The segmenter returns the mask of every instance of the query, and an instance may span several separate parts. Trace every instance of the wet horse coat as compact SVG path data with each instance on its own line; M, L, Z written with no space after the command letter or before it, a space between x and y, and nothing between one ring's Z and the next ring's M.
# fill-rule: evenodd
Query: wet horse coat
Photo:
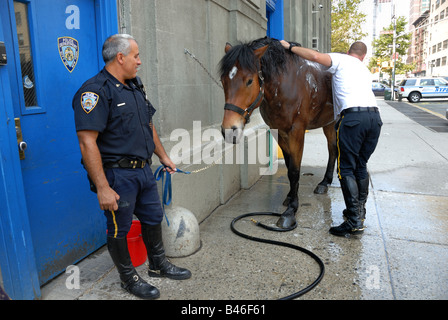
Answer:
M224 89L226 106L222 126L223 133L227 142L238 143L242 135L244 127L255 108L259 107L262 118L270 128L278 130L278 141L283 153L288 171L288 176L290 183L290 190L284 202L287 208L276 224L281 228L288 228L296 223L295 214L298 208L298 191L305 132L308 129L323 128L328 143L329 157L326 172L324 178L315 189L314 193L325 193L332 180L337 153L336 142L336 133L334 127L334 114L332 101L331 74L321 65L301 58L285 50L278 40L267 38L262 38L247 44L243 44L233 47L228 43L225 48L225 54L220 64L221 81Z

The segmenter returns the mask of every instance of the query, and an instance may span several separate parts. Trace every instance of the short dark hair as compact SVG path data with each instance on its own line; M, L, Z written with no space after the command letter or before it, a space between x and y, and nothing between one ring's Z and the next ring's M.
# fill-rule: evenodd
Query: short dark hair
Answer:
M362 56L366 54L367 52L367 47L364 43L360 41L355 41L351 46L349 50L349 54L355 54L358 56Z

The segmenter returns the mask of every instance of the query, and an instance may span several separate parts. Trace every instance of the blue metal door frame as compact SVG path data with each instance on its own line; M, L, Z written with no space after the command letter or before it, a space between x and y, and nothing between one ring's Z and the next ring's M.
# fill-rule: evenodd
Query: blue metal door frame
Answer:
M26 203L23 188L22 174L20 166L14 117L13 102L11 96L9 75L5 66L0 66L0 190L0 267L4 286L6 291L11 298L22 299L32 299L40 296L40 291L36 266L34 259L34 251L31 238ZM4 36L2 24L0 22L0 41L4 42Z
M283 0L266 0L266 13L268 21L267 24L267 36L278 39L279 40L284 39L284 7Z
M266 5L267 27L267 36L273 38L280 40L284 39L284 7L283 0L266 0ZM274 154L277 153L277 144L274 140L274 137L269 133L269 151L270 165L270 169L272 169L274 161L276 161L276 157L274 157Z
M30 220L26 202L26 198L21 165L18 152L16 131L14 119L15 115L16 102L11 93L11 79L6 66L0 66L0 268L4 289L12 299L21 300L39 299L41 295L39 279L36 261L35 250L31 234ZM100 53L102 44L109 35L117 32L118 28L117 17L117 6L115 0L93 0L95 8L95 23L97 42L97 48ZM6 46L11 45L5 33L4 25L0 22L0 41L4 41ZM8 1L1 1L0 9L3 13L8 11ZM25 4L36 5L40 0L24 0ZM101 54L98 54L98 65L102 67ZM39 59L46 59L45 55L41 54ZM8 57L8 62L12 63L13 57ZM80 200L73 199L73 204Z

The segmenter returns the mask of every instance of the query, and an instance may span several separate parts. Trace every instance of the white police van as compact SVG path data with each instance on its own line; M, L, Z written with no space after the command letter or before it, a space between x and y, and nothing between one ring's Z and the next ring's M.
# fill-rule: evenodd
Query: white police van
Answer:
M401 98L407 98L411 102L415 103L420 101L420 99L425 98L448 98L448 81L442 78L408 78L403 80L399 85L399 94Z

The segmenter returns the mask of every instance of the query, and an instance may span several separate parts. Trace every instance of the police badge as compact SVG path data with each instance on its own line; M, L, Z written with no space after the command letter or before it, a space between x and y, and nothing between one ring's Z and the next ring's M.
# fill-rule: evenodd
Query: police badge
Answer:
M79 47L78 42L76 39L69 37L58 37L58 48L61 59L64 65L70 73L73 71L78 61L79 53Z
M88 114L94 109L98 102L99 98L99 97L96 93L90 92L84 92L81 96L81 105L84 111Z

